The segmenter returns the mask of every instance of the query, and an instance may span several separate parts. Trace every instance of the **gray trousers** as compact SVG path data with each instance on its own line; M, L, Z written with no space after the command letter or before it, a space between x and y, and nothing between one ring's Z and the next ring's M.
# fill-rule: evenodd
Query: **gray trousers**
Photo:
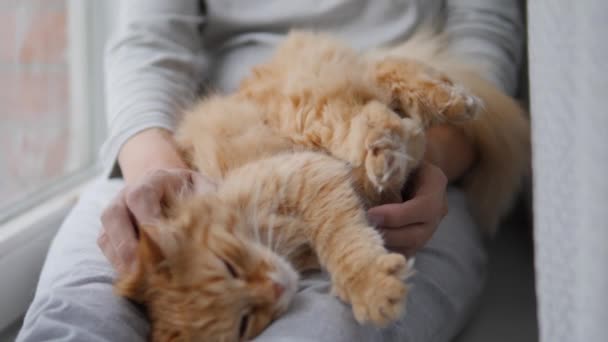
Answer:
M451 188L448 195L450 211L428 245L416 255L416 273L410 280L413 286L408 299L406 313L401 321L383 330L357 325L349 307L329 294L330 284L326 274L316 273L305 277L289 311L267 329L255 340L260 342L297 341L317 342L390 341L449 341L465 323L483 285L486 257L482 241L467 211L463 193ZM123 186L122 181L101 179L84 191L78 203L64 222L52 244L42 271L35 297L25 317L24 324L18 336L17 341L145 341L149 325L144 315L136 306L112 292L114 271L97 246L96 241L100 227L100 213L108 202Z

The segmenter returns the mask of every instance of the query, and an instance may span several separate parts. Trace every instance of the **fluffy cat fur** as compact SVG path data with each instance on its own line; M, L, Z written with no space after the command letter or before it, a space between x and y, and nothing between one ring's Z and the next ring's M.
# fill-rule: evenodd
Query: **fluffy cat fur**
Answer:
M362 55L329 36L293 31L269 61L253 68L251 75L244 79L236 93L226 96L213 96L201 102L185 116L177 133L178 143L182 146L185 157L192 167L216 179L221 179L230 171L249 162L294 149L312 150L327 153L350 164L354 169L356 187L368 204L395 202L401 200L400 193L408 174L417 167L424 153L424 128L438 122L460 122L472 119L481 107L480 101L469 93L451 84L449 80L430 68L419 70L417 63L411 68L412 60L397 60L393 69L398 82L408 82L415 91L405 90L397 97L388 81L379 79L379 68Z
M217 193L166 198L166 218L153 227L141 227L137 271L123 276L115 285L119 293L146 305L152 324L153 341L235 341L253 338L286 309L297 288L297 274L306 269L323 267L331 275L334 293L352 306L356 320L383 326L400 317L408 287L403 280L408 271L404 256L386 251L381 237L365 218L365 209L371 205L401 200L400 191L409 173L418 166L424 152L424 129L436 123L460 124L477 144L481 156L466 185L471 198L482 203L478 210L488 210L488 215L478 215L482 223L495 224L514 192L522 171L516 166L504 168L497 160L507 158L516 163L526 158L524 143L515 143L520 137L519 111L512 101L471 72L449 64L433 63L448 57L438 54L426 55L423 64L411 55L419 48L415 44L364 56L326 35L292 32L269 61L255 68L234 94L206 98L186 114L175 136L189 165L219 182ZM488 182L501 193L486 199ZM471 123L483 106L480 97L485 103L485 114ZM486 156L500 149L500 155ZM472 93L453 81L464 84Z
M238 341L253 338L286 309L297 288L298 272L322 266L332 275L333 292L351 305L357 321L385 325L400 315L407 290L405 282L406 262L402 255L386 251L381 237L367 221L363 204L351 185L352 169L342 162L325 154L312 152L298 152L283 154L249 163L227 174L216 193L179 199L167 208L166 220L154 227L143 227L139 247L140 267L116 285L120 292L146 305L152 324L152 339L156 341Z

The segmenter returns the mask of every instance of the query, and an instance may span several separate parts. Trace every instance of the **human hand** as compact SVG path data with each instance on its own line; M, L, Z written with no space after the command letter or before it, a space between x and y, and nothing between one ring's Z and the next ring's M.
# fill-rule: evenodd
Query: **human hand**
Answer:
M156 169L148 172L135 182L126 186L112 201L104 211L101 216L102 227L97 242L102 251L117 271L122 272L127 272L134 266L137 244L137 226L152 224L158 219L162 217L162 206L167 197L179 193L196 191L200 193L215 190L215 184L199 173L186 169L174 168L172 169Z
M408 256L412 256L428 242L436 230L439 224L448 211L446 194L447 178L441 169L430 163L424 162L414 176L413 189L413 197L402 203L388 204L372 208L368 212L368 216L372 222L376 224L383 236L387 247Z

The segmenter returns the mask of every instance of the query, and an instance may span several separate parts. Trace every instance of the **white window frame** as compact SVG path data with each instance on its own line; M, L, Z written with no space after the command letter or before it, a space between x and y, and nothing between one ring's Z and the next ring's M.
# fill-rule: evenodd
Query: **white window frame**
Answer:
M99 147L105 133L105 121L103 87L103 46L109 30L110 11L113 1L67 0L68 20L68 53L70 64L71 132L79 132L72 138L79 143L70 143L68 166L80 166L82 160L92 160L89 164L75 172L64 177L38 192L22 203L18 203L9 208L9 220L0 223L0 273L3 279L0 288L0 332L15 322L24 314L32 299L42 265L49 245L59 226L77 199L80 190L100 174L101 169L96 161ZM87 131L81 127L88 127Z

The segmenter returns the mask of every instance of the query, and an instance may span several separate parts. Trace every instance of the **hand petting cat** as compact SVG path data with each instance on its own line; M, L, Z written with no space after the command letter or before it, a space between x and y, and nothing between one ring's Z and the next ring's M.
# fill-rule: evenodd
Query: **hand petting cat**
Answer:
M97 242L103 253L117 271L122 273L128 271L133 267L138 243L137 234L137 225L153 222L161 215L162 202L166 195L178 191L186 191L195 189L202 192L209 191L214 188L214 184L198 173L189 170L181 158L171 132L160 128L150 128L140 132L126 141L119 154L119 162L126 185L118 195L111 201L102 214L101 219L102 225Z
M199 173L187 169L175 168L150 170L135 182L126 186L114 199L101 215L102 227L98 240L98 244L102 251L117 271L122 273L130 270L134 266L137 246L137 225L153 224L156 220L161 218L163 198L173 193L196 190L202 192L211 191L215 185Z

